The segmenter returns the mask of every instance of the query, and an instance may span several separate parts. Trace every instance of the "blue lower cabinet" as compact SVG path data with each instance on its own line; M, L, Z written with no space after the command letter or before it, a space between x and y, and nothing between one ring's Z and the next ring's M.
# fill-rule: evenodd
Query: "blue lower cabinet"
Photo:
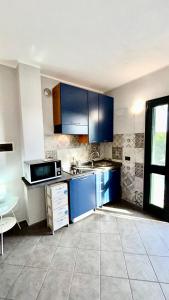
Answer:
M69 184L70 200L70 220L72 221L76 218L85 213L91 210L96 208L96 185L95 174L89 174L91 175L83 176L71 179Z
M101 187L102 189L101 184L103 180L103 174L105 173L101 172L97 172L99 173L96 173L96 205L97 207L101 207L102 205L102 194L101 190L102 191L101 189Z
M121 191L120 184L120 170L118 169L114 170L114 169L110 170L109 170L101 172L97 174L96 175L96 195L97 207L99 207L109 202L114 202L120 198L120 189Z

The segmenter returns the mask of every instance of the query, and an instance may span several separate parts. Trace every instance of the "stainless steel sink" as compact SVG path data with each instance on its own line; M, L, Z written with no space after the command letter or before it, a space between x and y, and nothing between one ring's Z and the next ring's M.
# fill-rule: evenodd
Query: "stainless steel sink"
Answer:
M110 161L106 160L96 160L98 161L93 161L93 165L92 167L92 162L88 162L84 164L81 166L79 167L93 168L91 169L102 167L112 167L113 165L114 164Z
M99 167L109 167L113 166L112 162L110 161L94 161L94 166Z
M72 174L81 174L94 171L99 170L97 171L101 170L100 171L104 169L105 168L112 168L110 169L116 168L115 164L110 160L96 160L98 161L93 161L93 163L90 161L86 162L81 165L74 167L74 173Z
M114 166L112 162L107 160L96 160L98 161L89 162L83 164L77 167L76 166L76 170L87 172L88 171L96 170L96 169L109 167L113 168L113 166Z

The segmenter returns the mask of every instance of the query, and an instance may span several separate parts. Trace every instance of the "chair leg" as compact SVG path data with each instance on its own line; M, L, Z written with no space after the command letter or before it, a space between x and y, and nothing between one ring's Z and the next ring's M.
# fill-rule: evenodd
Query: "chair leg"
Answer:
M3 255L3 233L1 233L1 255Z
M20 230L21 230L21 227L18 221L17 220L16 218L16 222ZM12 213L15 218L17 217L15 215L12 209Z

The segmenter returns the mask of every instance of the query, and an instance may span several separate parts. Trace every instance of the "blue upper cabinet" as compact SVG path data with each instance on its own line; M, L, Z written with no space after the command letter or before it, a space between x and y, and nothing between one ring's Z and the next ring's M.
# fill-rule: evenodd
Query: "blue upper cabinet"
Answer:
M55 133L72 134L88 134L88 109L87 94L87 90L86 90L69 85L68 84L60 83L53 90L53 109L54 131Z
M113 116L114 108L113 110L114 104L113 98L105 95L99 94L99 126L98 124L99 132L99 142L112 142L113 140Z
M89 127L88 137L89 143L97 143L99 140L99 136L98 119L98 99L98 94L93 92L88 91L88 98L89 116Z
M113 98L105 95L99 94L92 92L88 92L88 96L89 116L89 143L110 142L114 141L113 140Z
M69 85L67 84L61 83L56 86L52 89L53 97L53 111L54 129L54 133L59 133L77 135L88 135L88 139L89 143L109 142L113 142L113 98L108 96L88 91L87 90Z

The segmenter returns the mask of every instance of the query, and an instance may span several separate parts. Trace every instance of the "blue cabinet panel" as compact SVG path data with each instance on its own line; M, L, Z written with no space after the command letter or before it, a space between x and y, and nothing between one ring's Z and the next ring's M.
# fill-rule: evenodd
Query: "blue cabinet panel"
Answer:
M118 170L110 170L105 172L104 173L104 178L103 180L104 184L102 192L102 205L103 205L111 201L111 202L115 201L119 198L120 194L120 171Z
M88 126L88 110L87 95L87 91L83 89L72 86L65 84L61 84L61 98L62 118L62 124L66 125L87 126Z
M112 142L113 140L113 98L108 96L99 94L99 141L102 142Z
M117 200L120 199L121 189L121 182L120 169L116 170L111 170L110 173L110 181L112 188L110 192L110 198L112 202Z
M96 195L97 207L101 206L109 202L113 202L119 199L120 197L120 170L118 169L109 170L102 172L96 174Z
M96 205L97 207L101 207L102 205L102 191L101 193L102 189L102 186L103 172L99 172L97 173L96 174Z
M89 134L88 132L89 138L89 143L97 143L99 140L98 122L98 94L93 92L89 92L88 90L88 99L89 117Z
M62 83L53 88L53 101L54 123L54 133L73 134L85 134L89 136L89 143L109 142L113 141L113 98L108 96L88 91L87 90L69 85Z
M73 125L64 125L63 123L62 128L62 133L66 134L83 135L81 134L87 135L88 133L88 126L83 126L79 125L81 126Z
M96 206L96 194L95 175L93 174L76 178L72 179L69 184L70 198L70 218L73 222L73 219L78 217L83 214L95 208Z
M112 183L110 179L110 171L105 171L103 174L103 181L101 195L102 201L102 205L103 205L111 201L111 191L113 187L112 188Z

